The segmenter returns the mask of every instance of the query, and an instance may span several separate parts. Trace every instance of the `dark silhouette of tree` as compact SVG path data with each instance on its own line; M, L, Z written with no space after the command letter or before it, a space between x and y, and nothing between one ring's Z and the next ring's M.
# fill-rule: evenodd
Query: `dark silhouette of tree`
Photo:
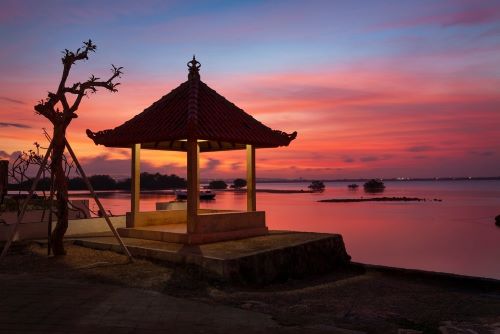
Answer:
M243 188L247 186L247 181L244 179L238 178L233 181L233 183L232 188L239 189Z
M63 158L66 145L66 131L72 120L78 117L76 113L83 98L89 95L89 93L96 93L98 88L103 88L115 93L119 84L113 81L121 76L122 72L122 67L116 67L112 64L111 75L108 79L104 80L92 75L85 82L78 82L68 85L67 82L70 71L73 65L80 61L88 60L89 54L96 51L96 46L90 39L86 42L83 42L83 46L74 52L67 49L63 52L62 62L63 66L62 76L56 91L54 92L48 92L47 98L39 102L34 108L37 113L47 118L53 124L51 162L50 167L51 173L54 177L54 185L56 200L56 209L57 223L52 235L52 248L54 255L63 255L66 253L64 249L63 239L68 226L68 184L63 165Z
M187 184L185 179L173 174L171 175L164 175L157 173L153 174L145 172L143 172L140 176L141 189L153 190L170 189L186 188Z
M16 191L29 191L33 183L33 179L29 179L19 183L11 184L9 184L9 190ZM39 180L35 190L40 191L46 191L50 190L51 185L51 181L49 177L44 177Z
M120 190L131 190L131 178L127 178L122 180L117 181L117 185L116 188Z
M363 187L364 187L365 192L375 193L379 192L383 192L385 190L385 186L382 180L375 179L371 179L371 180L365 183Z
M319 192L324 191L325 187L324 183L321 181L317 180L313 180L309 186L307 187L313 191L315 191Z
M70 190L86 190L87 188L87 187L83 178L81 177L74 177L69 180L68 186Z
M222 180L213 180L215 181L211 181L208 186L209 189L226 189L228 186L226 182Z
M170 175L162 175L158 173L153 174L145 172L141 174L141 190L148 190L181 189L186 188L186 181L185 179L174 174ZM131 179L127 178L123 180L117 181L108 175L93 175L88 178L95 190L130 190L131 183ZM67 178L68 186L68 190L87 190L87 187L82 177L77 176L73 178ZM17 183L11 183L7 186L9 190L28 191L31 187L33 180L28 178L27 180ZM46 177L40 179L35 190L42 190L46 191L50 190L50 178Z
M116 189L116 182L111 176L107 175L94 175L89 177L89 180L95 190L109 190Z

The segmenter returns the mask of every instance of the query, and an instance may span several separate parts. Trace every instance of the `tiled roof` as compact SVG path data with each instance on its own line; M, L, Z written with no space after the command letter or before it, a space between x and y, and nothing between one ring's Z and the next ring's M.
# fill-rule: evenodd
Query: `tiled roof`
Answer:
M244 148L247 143L258 147L270 147L287 146L297 136L296 132L289 134L269 128L226 99L199 79L199 63L194 59L189 63L190 71L188 80L154 103L139 114L116 128L95 132L87 130L87 134L95 143L111 147L129 147L134 144L141 143L143 148L155 149L178 150L184 151L186 146L185 140L189 138L199 139L200 151L212 151Z

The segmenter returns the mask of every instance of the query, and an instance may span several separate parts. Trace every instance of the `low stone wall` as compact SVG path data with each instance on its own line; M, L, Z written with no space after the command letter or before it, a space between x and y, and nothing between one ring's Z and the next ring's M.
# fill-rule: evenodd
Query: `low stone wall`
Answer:
M78 235L106 233L111 231L104 218L90 218L86 219L81 219L69 220L68 225L68 229L65 235L66 237L70 237ZM45 239L47 238L48 230L48 223L46 220L42 222L22 222L19 226L13 240L16 241L24 240ZM13 228L12 224L0 223L0 241L5 241L10 235L12 227ZM125 216L112 216L110 218L111 222L115 228L125 227ZM53 228L57 222L53 220Z
M187 210L166 210L164 211L147 211L135 213L137 218L135 222L132 221L132 213L127 211L126 215L126 227L138 227L158 225L173 224L185 224L187 220ZM209 213L226 212L233 212L229 210L198 209L199 214Z
M265 211L255 211L253 212L210 212L199 214L195 230L195 233L212 233L230 231L265 227Z

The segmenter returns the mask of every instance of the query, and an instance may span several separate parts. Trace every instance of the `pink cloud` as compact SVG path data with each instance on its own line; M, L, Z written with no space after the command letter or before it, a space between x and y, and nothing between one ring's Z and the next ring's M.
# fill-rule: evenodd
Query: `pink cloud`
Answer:
M500 19L500 6L496 4L479 4L475 2L469 2L458 9L452 3L450 7L442 9L436 7L435 10L441 13L422 15L385 23L379 26L382 28L400 28L431 25L435 25L443 27L460 26L465 26L478 25L496 22Z
M10 153L9 155L6 151L0 150L0 159L9 159L10 157Z

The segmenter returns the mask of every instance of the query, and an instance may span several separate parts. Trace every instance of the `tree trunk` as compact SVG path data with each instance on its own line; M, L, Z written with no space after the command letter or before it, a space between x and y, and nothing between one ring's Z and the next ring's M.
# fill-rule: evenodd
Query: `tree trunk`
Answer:
M63 156L65 148L65 137L66 125L55 125L52 139L53 147L51 163L52 163L51 169L54 174L54 188L56 196L56 209L57 223L51 237L53 254L57 256L67 254L64 248L63 239L68 227L68 187L65 173L63 165Z

